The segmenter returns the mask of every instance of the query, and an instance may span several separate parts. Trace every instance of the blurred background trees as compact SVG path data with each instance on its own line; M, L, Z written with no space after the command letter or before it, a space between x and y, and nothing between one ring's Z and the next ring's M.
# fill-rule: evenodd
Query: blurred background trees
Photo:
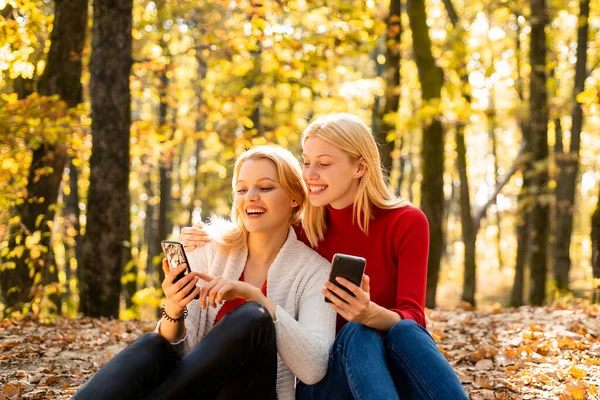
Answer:
M426 211L431 230L427 306L455 307L461 300L478 306L540 304L560 298L599 296L600 274L599 228L600 146L600 1L518 1L406 0L373 1L253 0L236 1L136 0L119 2L76 0L0 0L0 308L4 314L18 313L137 317L152 317L161 298L160 240L177 236L182 226L229 212L231 167L238 153L256 144L277 143L300 155L300 133L312 119L331 112L350 111L372 126L392 189Z

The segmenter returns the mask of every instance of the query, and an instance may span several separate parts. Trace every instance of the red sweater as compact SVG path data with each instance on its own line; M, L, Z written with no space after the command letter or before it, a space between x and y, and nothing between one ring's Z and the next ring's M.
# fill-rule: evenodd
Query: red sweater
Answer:
M422 211L410 205L400 208L388 210L374 209L372 218L369 225L369 234L365 235L356 224L352 223L353 205L338 211L327 205L326 219L327 227L324 240L318 244L316 249L320 255L330 261L335 253L341 253L363 257L367 260L365 273L370 277L370 298L375 303L399 314L402 319L412 319L425 328L424 306L426 291L427 264L429 245L428 221ZM299 239L310 246L302 227L297 229ZM338 314L337 321L337 331L341 329L347 321Z
M215 324L217 324L226 314L247 302L242 299L238 298L236 299L227 301L224 303L216 317ZM267 281L266 279L261 288L262 293L266 296L267 286ZM239 279L240 282L244 282L244 274L243 271Z

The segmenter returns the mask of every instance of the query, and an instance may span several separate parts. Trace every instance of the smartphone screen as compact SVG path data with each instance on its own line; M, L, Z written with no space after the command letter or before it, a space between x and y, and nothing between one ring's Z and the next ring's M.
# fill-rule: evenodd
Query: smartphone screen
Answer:
M186 275L191 272L188 259L185 253L183 245L180 242L163 240L161 243L162 248L168 263L171 270L184 263L187 265L186 269L179 274L177 276L174 281L175 282L182 278Z
M329 278L329 281L335 284L353 296L355 295L336 281L335 277L342 277L358 286L361 285L362 278L366 264L366 259L359 257L338 253L332 257L332 265ZM325 296L326 303L331 301Z

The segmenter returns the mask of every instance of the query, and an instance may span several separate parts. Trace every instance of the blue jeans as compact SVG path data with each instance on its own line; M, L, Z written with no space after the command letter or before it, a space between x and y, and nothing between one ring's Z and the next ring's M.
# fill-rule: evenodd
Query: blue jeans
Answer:
M296 390L296 398L301 400L318 399L328 400L347 399L360 399L391 400L396 399L459 400L468 398L452 368L437 347L434 340L425 329L412 320L402 320L392 327L384 338L375 330L356 323L347 323L339 333L331 350L327 375L322 381L314 385L306 385L299 381Z

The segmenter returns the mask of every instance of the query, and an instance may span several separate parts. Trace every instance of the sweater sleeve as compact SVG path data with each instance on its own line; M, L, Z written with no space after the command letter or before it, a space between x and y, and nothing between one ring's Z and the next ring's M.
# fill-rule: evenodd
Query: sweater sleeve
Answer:
M297 320L281 307L277 306L275 315L276 341L279 355L293 374L304 383L309 385L317 383L326 375L328 365L329 353L335 337L335 323L336 313L324 300L321 291L324 282L327 278L328 268L328 263L319 256L315 256L315 268L304 268L308 281L300 296L298 306L298 316Z
M391 310L398 313L402 319L410 319L425 327L426 323L424 310L426 291L427 269L429 245L429 230L427 218L420 209L412 207L403 216L403 220L398 222L394 245L396 250L398 274L396 304Z

